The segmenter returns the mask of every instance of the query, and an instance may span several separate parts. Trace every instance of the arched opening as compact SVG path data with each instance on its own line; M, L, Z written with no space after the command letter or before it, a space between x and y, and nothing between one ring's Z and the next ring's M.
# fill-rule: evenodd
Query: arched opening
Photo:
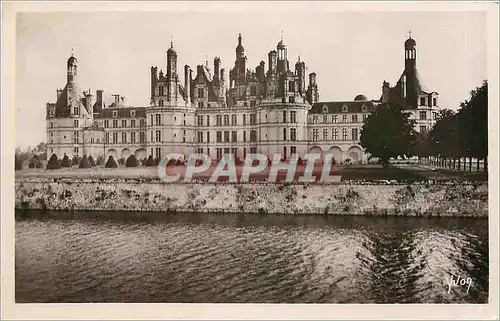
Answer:
M106 157L106 161L108 157L109 159L109 156L113 156L113 157L116 161L118 158L118 151L115 149L109 149L107 152Z
M121 153L121 157L124 158L128 158L130 155L131 154L129 149L128 148L124 148Z
M324 158L323 151L320 146L313 146L309 149L308 153L311 154L319 154L320 156L320 161L323 162L324 162Z
M348 151L348 155L351 161L351 163L361 163L363 158L362 159L363 152L361 148L357 146L351 146Z
M332 163L336 164L340 164L342 161L342 153L341 149L337 146L333 146L329 148L329 150L325 153L333 155L334 162Z
M135 156L138 160L143 160L141 159L147 158L147 152L145 148L140 148L136 150L134 154Z

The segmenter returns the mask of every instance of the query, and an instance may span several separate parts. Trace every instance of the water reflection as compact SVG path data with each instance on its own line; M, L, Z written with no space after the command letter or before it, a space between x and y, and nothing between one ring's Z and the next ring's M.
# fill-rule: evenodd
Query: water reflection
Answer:
M89 212L67 213L45 212L18 212L16 218L16 302L229 302L346 303L488 302L488 249L487 220L437 218L433 219L392 217L195 214ZM459 273L475 280L468 294L458 287L448 294L446 281L451 273Z

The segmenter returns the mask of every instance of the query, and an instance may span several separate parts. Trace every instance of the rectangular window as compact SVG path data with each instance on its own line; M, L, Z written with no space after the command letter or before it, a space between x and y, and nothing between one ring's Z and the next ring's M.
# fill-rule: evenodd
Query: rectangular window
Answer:
M114 128L118 127L118 120L113 120L113 126Z
M357 141L358 139L358 128L352 128L352 140Z
M162 141L161 138L161 132L162 131L158 130L156 132L156 142L160 142Z
M222 141L222 133L221 131L217 131L216 134L216 141L217 143L221 143Z
M79 152L79 147L74 147L74 153L78 154Z
M122 127L127 127L127 121L126 120L122 120Z
M207 125L209 128L210 124L210 115L207 115Z
M126 132L122 132L122 143L126 143L127 141L127 134Z
M256 88L256 86L251 86L250 91L251 96L255 96L257 91Z
M294 81L289 81L289 90L287 91L292 92L296 91L295 90L295 86Z
M432 98L433 103L431 104L434 106L438 105L437 104L437 99L436 98Z
M250 106L253 107L257 106L256 105L256 101L255 100L251 100L250 102Z
M283 128L283 141L286 141L287 139L287 129L285 128Z
M204 102L203 101L199 101L198 103L198 107L200 108L204 108Z
M296 128L291 128L290 131L290 140L292 141L296 141Z
M229 126L229 115L225 114L227 115L224 115L224 126Z
M231 154L233 154L236 158L237 156L237 148L231 148Z
M337 115L332 115L332 123L337 123Z
M222 148L217 148L216 151L217 157L216 155L217 159L220 159L222 156Z
M323 139L324 141L328 140L328 129L324 128L326 129L323 129Z
M164 105L164 101L163 100L159 100L158 102L158 106L161 107L165 106Z
M358 115L352 115L352 123L357 123L358 121Z
M230 153L230 149L228 148L224 148L224 154L229 154Z
M246 142L247 140L247 138L246 131L243 131L243 142Z
M131 128L132 127L135 127L136 126L136 122L133 118L130 123Z
M140 127L146 127L146 120L144 119L140 119Z
M438 113L437 112L433 112L433 118L435 121L438 117Z
M256 125L256 114L250 114L250 125Z
M50 126L51 129L52 127L53 129L54 125L51 121Z
M76 115L80 115L80 108L78 107L74 107L74 114Z
M257 152L257 148L255 147L250 147L250 153L255 154Z
M158 147L154 149L156 150L155 151L156 159L161 159L161 149L162 148Z
M368 115L364 114L363 115L363 122L366 122L367 118L368 120Z
M156 126L161 126L161 114L156 114L155 117L155 122Z
M247 148L243 148L243 158L246 159L247 152L246 149Z
M243 125L246 125L246 114L243 114Z
M203 117L202 115L198 115L197 118L197 126L203 126Z
M420 100L420 104L421 106L425 106L425 97L421 97Z
M347 128L343 128L342 131L342 138L343 140L347 140Z
M231 124L232 126L236 126L237 124L237 117L234 113L231 117Z
M79 127L79 121L78 120L74 120L74 127Z
M201 132L197 132L197 139L198 143L203 143L203 132L199 131Z
M164 96L164 87L163 86L159 86L159 96Z
M204 96L204 88L198 88L198 98L203 98Z
M112 137L113 139L112 143L115 144L119 143L118 142L118 133L116 132L114 132Z
M313 123L318 123L318 116L313 116Z
M154 142L154 135L152 130L150 133L150 141L153 142Z
M140 132L140 143L145 143L145 132Z
M287 111L283 111L283 123L287 123Z
M421 111L420 110L419 115L420 120L425 120L428 118L426 117L427 115L426 111Z
M135 143L136 141L136 134L135 132L131 132L131 137L130 135L131 139L131 143Z
M255 130L251 130L250 133L250 142L256 142L257 140L257 134Z
M109 133L105 133L105 144L109 144Z
M207 143L210 143L210 132L207 131L206 134L207 139Z
M425 127L427 126L420 126L420 132L425 132L427 128Z
M332 140L334 140L334 141L338 140L338 130L337 128L333 128L332 131Z
M292 155L297 154L296 146L291 146L290 149L290 154Z
M296 111L291 111L290 114L290 121L291 123L295 123L297 122L296 117Z
M328 116L326 115L324 115L323 118L323 123L327 123L328 121L327 120Z
M313 141L318 141L319 139L319 129L313 129Z
M229 132L230 131L224 131L224 142L228 142L230 141Z
M231 134L232 142L237 142L237 131L232 131Z
M76 131L74 133L74 144L79 144L79 133L80 132Z
M217 115L216 118L216 126L222 126L222 117L221 115Z
M50 136L53 137L53 131L50 131Z
M347 115L343 115L342 117L342 121L343 123L347 123Z

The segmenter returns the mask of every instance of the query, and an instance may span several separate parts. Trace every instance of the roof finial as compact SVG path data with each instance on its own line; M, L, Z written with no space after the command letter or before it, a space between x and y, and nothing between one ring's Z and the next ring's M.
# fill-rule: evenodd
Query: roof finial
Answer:
M409 39L412 39L411 36L412 33L410 29L409 31Z
M281 41L283 41L283 30L281 30Z
M173 37L171 33L169 32L171 43L171 48L173 48Z
M75 56L74 55L74 49L72 46L71 53L71 57Z
M298 62L300 62L300 55L298 55Z
M206 53L206 67L208 68L209 67L208 56Z

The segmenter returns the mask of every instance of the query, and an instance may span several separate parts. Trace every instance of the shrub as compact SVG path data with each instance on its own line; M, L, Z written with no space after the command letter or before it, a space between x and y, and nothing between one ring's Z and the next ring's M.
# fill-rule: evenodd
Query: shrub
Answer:
M117 162L115 160L112 155L110 156L109 156L108 160L105 165L105 168L117 168L118 166Z
M122 157L118 159L118 164L120 165L124 165L126 160L124 157Z
M72 166L76 165L79 165L80 161L80 158L79 157L75 155L72 160L71 166L72 164Z
M52 155L49 160L47 164L46 169L50 170L55 169L59 169L61 168L61 164L59 159L58 159L56 154L52 154Z
M101 166L99 165L104 165L104 157L102 156L98 156L97 158L96 165Z
M84 155L81 159L80 161L79 168L90 168L91 166L88 159L86 155Z
M155 161L152 156L153 155L150 155L147 160L146 162L146 166L150 167L151 166L155 166Z
M95 167L96 165L96 164L92 156L89 156L88 159L88 161L91 167Z
M132 153L127 159L125 165L127 167L136 167L140 164L139 163L136 157Z
M22 170L23 168L23 166L21 161L16 155L15 158L15 168L16 172L18 170Z
M159 164L160 160L160 158L155 158L154 163L155 161L155 166Z
M61 162L61 167L69 167L71 166L70 162L69 157L65 154Z

